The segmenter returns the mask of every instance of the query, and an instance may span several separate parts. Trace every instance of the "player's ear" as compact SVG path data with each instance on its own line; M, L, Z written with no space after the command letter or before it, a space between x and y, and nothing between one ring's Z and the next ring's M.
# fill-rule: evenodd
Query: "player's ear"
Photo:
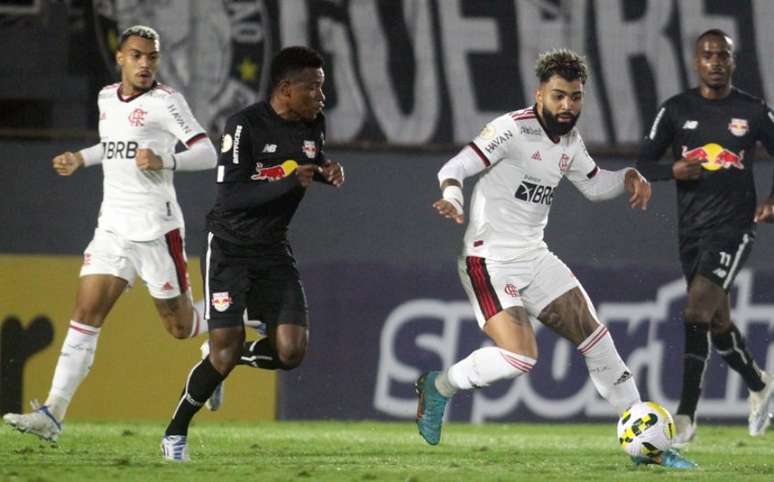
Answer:
M121 67L123 66L124 60L124 56L123 52L119 49L118 49L115 54L116 63Z

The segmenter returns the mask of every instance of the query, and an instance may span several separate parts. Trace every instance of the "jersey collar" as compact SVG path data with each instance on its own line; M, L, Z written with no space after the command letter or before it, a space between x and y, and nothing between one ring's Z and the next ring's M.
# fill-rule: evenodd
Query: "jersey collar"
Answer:
M128 97L122 97L121 90L122 85L120 83L116 91L118 99L122 102L128 103L148 92L156 88L159 84L156 80L148 90L140 92L132 96Z

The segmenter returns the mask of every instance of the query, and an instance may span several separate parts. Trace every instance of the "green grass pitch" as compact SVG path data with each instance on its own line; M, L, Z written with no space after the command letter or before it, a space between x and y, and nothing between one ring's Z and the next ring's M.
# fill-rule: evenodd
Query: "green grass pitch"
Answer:
M162 463L159 444L165 424L128 422L91 423L71 421L67 424L58 446L50 446L27 434L18 433L5 426L0 427L0 481L62 482L67 481L241 481L398 481L405 482L593 480L707 480L730 481L774 480L774 434L754 439L747 435L745 427L701 424L697 441L683 453L699 463L700 468L693 471L679 471L650 466L635 468L615 442L615 424L447 424L440 446L432 447L421 440L413 423L335 422L200 423L193 426L189 435L190 464Z

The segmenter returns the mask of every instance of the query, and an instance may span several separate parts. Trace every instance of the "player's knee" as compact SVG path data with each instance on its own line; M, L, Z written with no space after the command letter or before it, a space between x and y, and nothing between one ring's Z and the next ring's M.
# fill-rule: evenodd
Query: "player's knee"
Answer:
M286 347L283 349L278 350L278 357L283 369L286 370L290 370L296 368L301 365L305 355L305 347L301 346L295 346L293 347Z
M167 325L167 330L174 338L179 339L185 339L189 338L190 334L190 327L188 327L178 323L172 323Z

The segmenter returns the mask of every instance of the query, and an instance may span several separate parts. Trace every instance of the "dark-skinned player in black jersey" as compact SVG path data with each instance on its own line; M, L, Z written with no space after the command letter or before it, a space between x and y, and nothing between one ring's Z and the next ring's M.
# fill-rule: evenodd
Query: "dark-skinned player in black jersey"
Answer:
M744 337L731 318L729 290L750 252L755 238L756 222L771 219L773 197L767 198L757 210L753 166L756 143L761 142L770 154L774 151L774 115L764 101L733 87L732 81L735 65L733 40L721 30L713 29L700 34L695 44L695 68L699 77L699 87L672 97L662 105L642 144L637 168L647 179L654 181L675 179L676 183L679 221L679 250L683 273L688 284L687 302L684 310L685 344L681 398L675 417L677 432L675 446L683 446L692 440L696 432L696 413L711 344L730 367L742 376L750 394L749 434L757 437L766 431L774 405L774 383L771 376L759 368L746 345ZM656 163L670 146L674 163Z
M186 438L191 419L238 363L260 368L288 370L299 366L306 351L308 336L308 315L306 299L287 236L288 225L307 189L315 180L339 187L344 183L344 173L340 164L327 159L323 152L325 131L323 83L325 79L322 59L316 51L305 47L288 47L278 52L271 64L271 92L269 100L254 104L233 115L227 122L222 140L217 169L217 199L207 218L208 240L202 263L205 292L205 318L210 319L209 354L191 370L162 443L164 459L184 462L189 459ZM267 325L267 337L246 343L243 317L246 309L249 320L262 320Z

